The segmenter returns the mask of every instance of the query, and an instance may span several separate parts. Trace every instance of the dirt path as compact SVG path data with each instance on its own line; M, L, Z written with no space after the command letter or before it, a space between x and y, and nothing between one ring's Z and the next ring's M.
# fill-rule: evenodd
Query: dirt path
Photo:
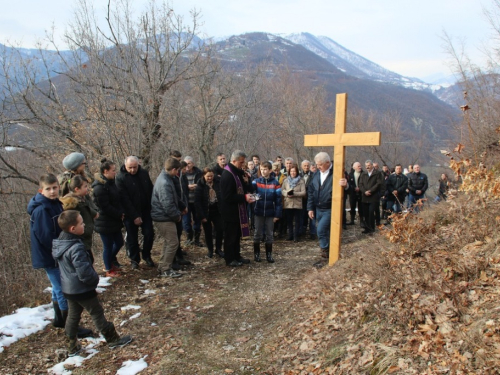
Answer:
M72 369L73 374L115 374L125 360L137 360L146 356L148 368L141 373L162 374L218 374L229 373L246 374L263 373L269 364L266 359L271 349L266 344L271 341L275 341L280 325L294 319L296 312L291 302L306 276L317 270L311 265L320 259L317 241L304 240L298 243L286 241L277 241L274 246L276 263L271 264L264 261L237 268L226 267L223 260L216 258L208 259L205 248L188 248L189 258L195 264L184 271L184 277L177 279L158 278L155 269L142 268L138 271L129 270L101 295L108 319L113 321L120 332L133 335L134 341L131 345L117 350L110 350L101 343L97 348L98 354L84 362L81 367ZM56 350L65 347L64 331L48 326L45 330L11 345L0 356L0 374L28 374L45 373L57 363ZM242 245L243 255L250 258L253 252L251 241L244 241ZM350 228L344 235L345 243L359 234L358 229ZM93 328L88 315L84 312L84 325ZM127 305L142 306L137 310L120 310ZM138 311L142 314L133 320L127 320ZM159 249L153 252L153 259L159 259Z

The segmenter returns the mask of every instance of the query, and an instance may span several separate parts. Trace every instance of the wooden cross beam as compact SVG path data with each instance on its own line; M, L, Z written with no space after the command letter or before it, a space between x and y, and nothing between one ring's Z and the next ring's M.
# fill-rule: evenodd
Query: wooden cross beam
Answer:
M333 172L332 206L330 236L330 244L329 265L333 265L339 258L342 230L343 206L343 200L344 188L339 185L340 179L344 178L345 156L345 146L371 146L380 145L381 139L381 132L352 133L346 133L347 94L343 93L336 96L335 134L326 134L304 135L304 146L334 146L333 162L334 174Z

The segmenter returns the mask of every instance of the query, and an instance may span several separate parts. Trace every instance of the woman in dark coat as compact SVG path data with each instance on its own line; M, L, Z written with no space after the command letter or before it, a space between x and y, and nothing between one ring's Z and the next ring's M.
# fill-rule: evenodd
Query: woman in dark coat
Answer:
M208 257L212 258L214 253L213 238L213 231L212 224L214 228L216 236L216 242L215 253L222 258L224 257L224 253L222 252L223 232L223 227L222 218L218 207L218 203L220 200L220 178L209 168L207 167L203 169L203 176L198 182L195 191L195 202L196 212L202 224L205 235L205 240L208 250Z
M103 244L103 259L107 278L120 276L117 271L120 266L117 260L117 255L119 251L123 246L124 242L122 234L123 220L125 211L121 204L119 189L115 186L116 167L115 163L103 158L99 173L95 174L95 180L92 185L93 189L94 201L98 208L99 216L95 221L95 231L100 234Z

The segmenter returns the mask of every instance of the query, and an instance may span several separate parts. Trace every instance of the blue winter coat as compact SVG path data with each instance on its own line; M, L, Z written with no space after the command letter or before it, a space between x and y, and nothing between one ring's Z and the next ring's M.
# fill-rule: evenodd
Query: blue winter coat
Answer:
M260 195L260 199L254 203L254 211L256 216L272 217L281 218L282 214L282 198L281 187L276 179L271 176L267 179L260 177L252 181L255 193Z
M31 199L26 210L30 216L31 255L33 268L37 269L42 268L56 268L57 266L52 254L52 241L58 237L61 231L57 221L59 216L63 210L62 203L57 199L52 200L47 198L39 193Z

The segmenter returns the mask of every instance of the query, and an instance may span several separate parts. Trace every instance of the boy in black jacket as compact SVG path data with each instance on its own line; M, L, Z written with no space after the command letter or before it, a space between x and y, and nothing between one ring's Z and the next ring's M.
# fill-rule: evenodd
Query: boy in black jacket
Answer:
M80 353L81 347L77 339L77 330L83 309L87 310L91 316L94 323L106 340L110 348L126 345L132 341L131 336L120 337L116 331L114 325L106 320L103 308L97 296L96 288L99 281L99 277L93 267L89 256L80 237L84 232L84 227L83 219L77 210L67 210L60 214L58 223L62 230L59 238L53 241L52 254L60 267L62 291L68 302L69 310L65 328L69 343L69 357Z

